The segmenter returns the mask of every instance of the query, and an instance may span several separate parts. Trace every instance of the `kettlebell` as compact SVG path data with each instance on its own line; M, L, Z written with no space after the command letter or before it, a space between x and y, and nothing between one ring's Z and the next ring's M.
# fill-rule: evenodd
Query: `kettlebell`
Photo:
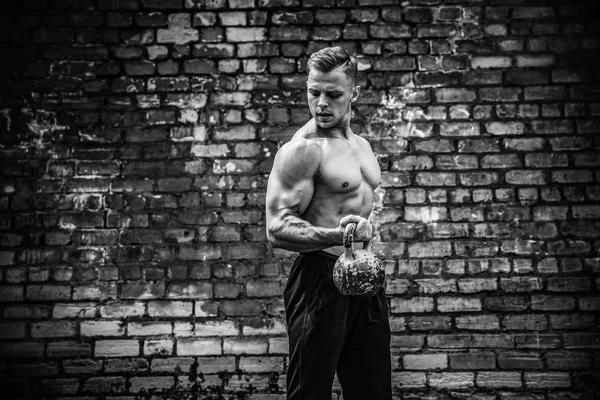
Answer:
M383 264L371 251L372 246L371 241L366 242L363 249L355 249L353 241L353 236L357 227L357 223L349 223L344 230L343 242L345 249L345 253L341 254L337 260L333 268L333 280L335 285L343 295L356 296L372 296L378 292L383 286L385 282L385 272Z

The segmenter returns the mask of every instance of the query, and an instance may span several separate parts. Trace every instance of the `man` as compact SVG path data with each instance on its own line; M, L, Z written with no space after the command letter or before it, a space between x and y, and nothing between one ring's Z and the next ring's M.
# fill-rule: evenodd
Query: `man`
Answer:
M381 174L378 163L368 142L350 130L351 106L358 99L360 87L356 85L357 61L340 47L324 48L310 56L308 63L307 97L312 119L297 131L291 140L278 150L267 186L266 205L267 238L273 246L301 253L292 267L284 293L284 302L289 341L289 361L286 386L288 400L330 400L334 375L336 371L346 400L391 400L390 331L386 299L383 288L373 297L343 296L332 282L332 268L343 249L343 230L348 223L357 223L354 242L367 241L372 238L372 226L368 219L372 209L374 191L380 182Z

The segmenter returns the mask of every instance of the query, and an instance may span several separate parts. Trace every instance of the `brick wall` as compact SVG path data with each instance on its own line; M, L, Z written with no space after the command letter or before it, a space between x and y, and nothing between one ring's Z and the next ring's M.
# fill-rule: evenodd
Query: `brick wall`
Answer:
M394 392L397 399L554 400L599 399L600 221L600 107L598 18L592 8L578 1L486 0L377 0L24 0L3 5L0 147L0 366L4 390L15 398L106 399L283 399L287 348L281 296L294 254L268 247L264 230L264 188L275 152L309 116L304 93L306 55L329 44L343 44L360 59L362 89L352 127L371 141L384 176L376 200L377 252L386 263L393 338Z

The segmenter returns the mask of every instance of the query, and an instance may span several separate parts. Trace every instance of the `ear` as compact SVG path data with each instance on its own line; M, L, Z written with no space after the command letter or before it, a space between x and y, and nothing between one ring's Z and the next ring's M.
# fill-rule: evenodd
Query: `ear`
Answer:
M359 96L360 90L361 87L357 85L358 86L354 86L352 94L351 101L352 103L356 101L357 100Z

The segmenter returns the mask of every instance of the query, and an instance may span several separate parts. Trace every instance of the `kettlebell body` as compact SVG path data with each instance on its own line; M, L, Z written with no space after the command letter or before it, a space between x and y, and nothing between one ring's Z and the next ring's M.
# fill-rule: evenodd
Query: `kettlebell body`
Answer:
M371 296L377 293L383 286L385 282L385 272L383 264L371 251L371 245L370 241L366 244L365 249L355 249L353 242L353 235L357 225L353 223L347 225L344 232L344 239L345 253L338 258L333 269L333 280L335 285L343 295L358 296Z

